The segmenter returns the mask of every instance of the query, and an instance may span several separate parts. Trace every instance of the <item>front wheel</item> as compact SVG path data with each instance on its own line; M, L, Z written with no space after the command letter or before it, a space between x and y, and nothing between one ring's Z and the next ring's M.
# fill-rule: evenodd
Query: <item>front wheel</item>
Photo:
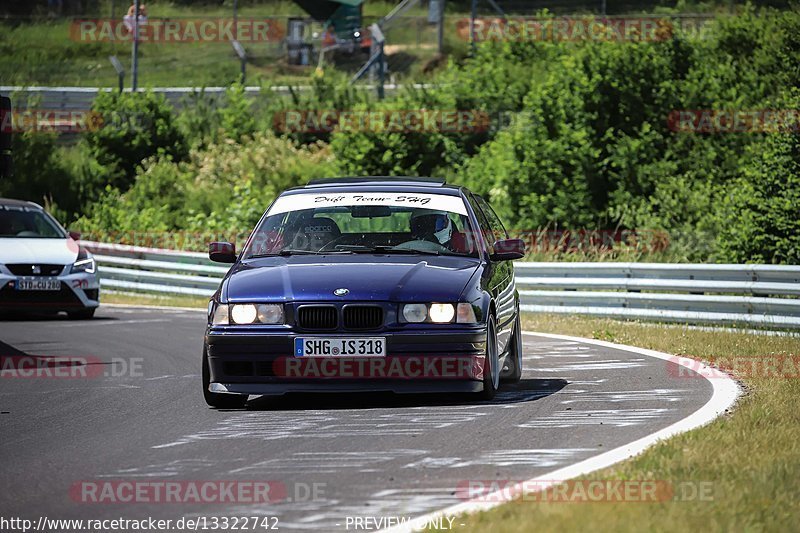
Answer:
M236 409L244 407L248 399L247 395L226 394L216 393L209 391L210 377L210 370L206 350L203 351L202 374L203 394L206 402L209 406L220 409Z
M500 373L495 321L493 316L489 316L487 327L487 332L485 356L483 372L483 390L476 395L482 400L489 400L493 399L499 387L499 377Z
M517 315L508 351L508 355L506 359L508 368L501 377L501 381L505 383L516 383L520 381L522 374L522 358L523 352L521 326L519 314Z

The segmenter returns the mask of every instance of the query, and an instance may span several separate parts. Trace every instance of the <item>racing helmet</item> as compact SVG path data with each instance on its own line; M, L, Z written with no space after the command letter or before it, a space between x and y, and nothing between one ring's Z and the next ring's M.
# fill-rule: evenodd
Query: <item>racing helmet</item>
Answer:
M410 222L411 233L414 238L436 242L443 245L449 242L453 231L452 222L448 214L443 211L419 211L412 214Z

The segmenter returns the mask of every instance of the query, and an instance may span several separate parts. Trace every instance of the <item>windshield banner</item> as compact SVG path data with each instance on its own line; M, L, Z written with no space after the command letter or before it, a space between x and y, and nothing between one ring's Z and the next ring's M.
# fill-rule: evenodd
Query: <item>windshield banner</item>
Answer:
M378 192L372 193L299 194L283 196L277 199L269 211L269 216L291 211L319 208L377 205L393 207L402 207L419 208L456 213L462 215L467 215L466 207L461 197L435 194L420 194L397 192Z

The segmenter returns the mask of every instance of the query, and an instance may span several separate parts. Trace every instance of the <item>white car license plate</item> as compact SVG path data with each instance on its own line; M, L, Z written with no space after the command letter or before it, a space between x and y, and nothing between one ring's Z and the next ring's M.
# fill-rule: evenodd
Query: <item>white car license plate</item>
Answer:
M25 291L59 291L61 288L61 281L56 279L18 279L15 284L16 290Z
M294 355L298 357L331 356L335 357L344 356L376 356L381 357L386 355L386 339L382 337L356 338L336 338L314 337L296 337Z

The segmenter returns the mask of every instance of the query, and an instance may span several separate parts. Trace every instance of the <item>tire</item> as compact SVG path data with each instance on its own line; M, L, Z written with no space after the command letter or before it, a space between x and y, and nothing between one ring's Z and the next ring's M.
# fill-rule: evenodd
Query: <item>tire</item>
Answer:
M72 319L85 320L92 319L95 314L96 308L91 308L89 309L85 309L78 311L72 311L67 313L69 318Z
M522 358L523 352L521 326L519 314L517 314L508 352L507 362L509 366L509 370L503 375L500 376L503 383L516 383L520 381L522 374Z
M487 325L487 333L485 361L483 373L483 390L476 395L480 400L489 400L493 399L499 387L499 356L497 346L496 329L494 317L490 315Z
M210 382L210 372L207 354L205 350L203 351L202 374L202 382L204 399L209 406L219 409L239 409L244 407L248 399L247 395L226 394L210 392L208 389Z

